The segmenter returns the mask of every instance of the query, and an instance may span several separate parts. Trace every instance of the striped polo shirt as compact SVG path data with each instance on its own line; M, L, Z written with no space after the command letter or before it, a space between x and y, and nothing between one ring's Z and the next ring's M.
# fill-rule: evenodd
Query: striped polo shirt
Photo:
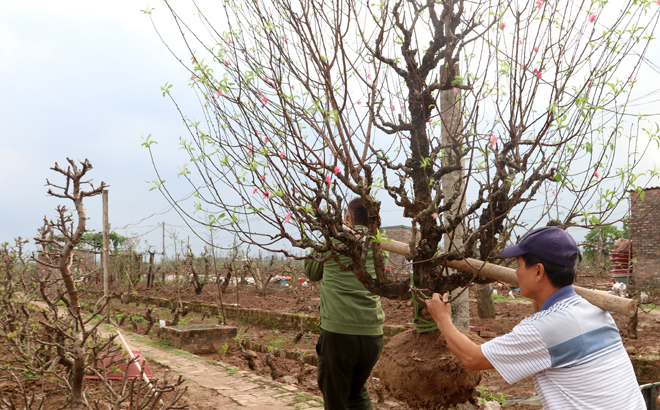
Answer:
M646 409L630 360L621 340L617 326L609 313L591 304L575 293L571 285L558 290L546 300L539 312L525 319L508 334L494 339L481 345L482 353L509 384L511 384L533 375L535 387L545 410L561 409L592 410L612 409L623 410L642 410Z

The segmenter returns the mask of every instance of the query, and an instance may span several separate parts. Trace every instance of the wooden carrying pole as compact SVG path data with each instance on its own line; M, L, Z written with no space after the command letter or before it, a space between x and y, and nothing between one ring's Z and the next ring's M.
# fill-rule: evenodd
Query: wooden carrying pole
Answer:
M476 273L487 278L505 282L514 286L519 285L515 270L513 269L490 263L486 263L476 259L468 258L463 260L446 261L445 266L459 270L472 273ZM632 299L628 299L612 295L599 291L583 288L578 286L574 286L575 292L592 304L604 310L630 317L634 316L637 310L637 302ZM409 246L405 243L392 240L388 242L381 242L382 249L398 254L403 255L409 253Z
M138 360L136 360L132 363L136 366L136 368L141 374L143 379L147 385L152 391L156 392L155 388L152 384L147 375L143 372ZM136 359L130 347L125 340L119 329L117 329L117 333L120 341L124 348L128 354L130 359ZM163 399L159 399L159 404L164 405ZM125 371L128 372L128 366Z

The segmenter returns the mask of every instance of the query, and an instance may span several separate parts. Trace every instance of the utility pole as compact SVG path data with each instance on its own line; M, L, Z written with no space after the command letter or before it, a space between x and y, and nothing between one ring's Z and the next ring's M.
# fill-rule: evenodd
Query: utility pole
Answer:
M442 131L441 130L442 145L446 147L441 159L443 166L451 164L458 160L452 148L458 144L462 144L462 107L460 90L454 89L440 91L440 103ZM445 224L450 216L465 212L466 208L464 177L464 164L461 158L461 170L442 176L442 188L445 201L452 197L457 190L459 190L457 202L444 214ZM453 302L454 310L452 314L453 323L460 330L469 331L469 310L468 289ZM444 252L451 252L462 249L463 244L463 236L465 232L465 226L461 222L450 235L444 234ZM457 288L452 293L458 295L464 288ZM447 76L446 72L441 77ZM447 71L444 66L443 71Z
M103 242L102 265L104 285L104 297L109 298L109 270L108 266L109 260L109 234L110 228L108 210L108 190L104 189L102 193L103 226Z

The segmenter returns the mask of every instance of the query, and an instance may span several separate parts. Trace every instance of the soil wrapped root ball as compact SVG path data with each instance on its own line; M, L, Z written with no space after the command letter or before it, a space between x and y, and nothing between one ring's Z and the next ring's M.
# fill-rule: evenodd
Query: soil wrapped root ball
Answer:
M395 398L404 402L413 408L436 409L467 402L476 403L476 388L479 384L481 379L481 372L469 371L452 353L448 347L444 338L439 331L420 334L414 329L395 335L385 346L376 369L378 376L386 388ZM465 333L469 338L479 344L483 343L483 339L475 335Z

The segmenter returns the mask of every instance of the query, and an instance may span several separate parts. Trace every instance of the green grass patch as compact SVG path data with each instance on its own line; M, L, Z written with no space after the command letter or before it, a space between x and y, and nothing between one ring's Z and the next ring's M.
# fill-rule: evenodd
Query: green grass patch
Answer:
M497 294L491 294L493 301L510 301L514 300L519 301L531 301L531 299L524 297L517 297L513 298L513 299L508 296Z

